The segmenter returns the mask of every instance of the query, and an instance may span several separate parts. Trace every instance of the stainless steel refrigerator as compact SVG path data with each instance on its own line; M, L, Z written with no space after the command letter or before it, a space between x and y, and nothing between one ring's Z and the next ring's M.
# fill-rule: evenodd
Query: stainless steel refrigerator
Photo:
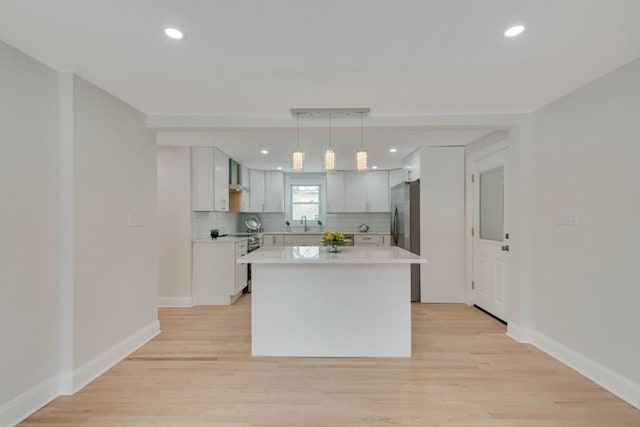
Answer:
M420 184L418 180L411 182L404 182L391 188L390 200L392 217L391 224L392 244L416 254L420 255ZM411 264L411 301L420 301L420 264Z

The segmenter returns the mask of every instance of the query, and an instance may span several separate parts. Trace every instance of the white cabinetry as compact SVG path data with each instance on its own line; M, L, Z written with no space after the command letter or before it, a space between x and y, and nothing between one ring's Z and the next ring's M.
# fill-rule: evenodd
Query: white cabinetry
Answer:
M402 169L394 169L389 171L389 186L390 188L394 186L403 182L404 182L404 170Z
M327 174L327 210L330 212L389 212L389 173L386 171L352 172L336 172Z
M368 201L366 207L366 212L389 212L389 175L387 171L371 171L367 173L367 193Z
M288 234L284 236L284 246L318 246L322 245L321 240L322 240L321 235L315 234Z
M256 170L250 170L250 188L249 201L250 199L249 208L250 212L265 212L265 175L264 171Z
M270 171L250 170L250 181L251 185L249 199L250 212L284 212L284 173L276 171Z
M404 181L408 182L415 181L420 179L421 171L421 165L420 150L418 149L403 159L403 169Z
M329 172L326 174L327 186L327 212L331 213L336 212L344 212L345 206L344 186L345 188L344 172Z
M194 305L230 305L240 296L242 291L247 285L247 264L236 264L236 259L247 253L248 243L246 239L238 242L213 242L193 243L192 289Z
M367 172L344 172L344 205L345 207L344 212L367 212Z
M263 234L262 245L264 247L284 246L284 235L270 234L265 234L264 236Z
M228 166L229 158L225 153L214 147L192 147L192 210L197 211L228 211L229 206L228 201Z
M354 246L368 245L383 246L390 246L390 235L386 234L365 234L367 235L359 234L354 235Z
M273 171L265 171L265 212L284 212L284 176L283 172Z

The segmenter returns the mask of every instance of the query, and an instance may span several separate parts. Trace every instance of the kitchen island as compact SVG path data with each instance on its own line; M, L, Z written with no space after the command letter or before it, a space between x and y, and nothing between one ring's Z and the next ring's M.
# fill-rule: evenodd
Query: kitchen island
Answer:
M340 253L330 253L322 246L264 247L239 259L237 263L252 263L252 356L360 357L411 357L411 323L410 264L427 263L426 259L397 247L342 247Z

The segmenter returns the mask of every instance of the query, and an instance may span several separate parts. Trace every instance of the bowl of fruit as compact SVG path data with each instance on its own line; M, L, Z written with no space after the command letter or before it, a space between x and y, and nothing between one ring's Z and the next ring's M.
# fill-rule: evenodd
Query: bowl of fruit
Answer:
M325 246L329 246L328 252L334 253L341 252L338 248L339 245L345 245L345 235L341 232L333 232L325 231L322 235L322 240Z

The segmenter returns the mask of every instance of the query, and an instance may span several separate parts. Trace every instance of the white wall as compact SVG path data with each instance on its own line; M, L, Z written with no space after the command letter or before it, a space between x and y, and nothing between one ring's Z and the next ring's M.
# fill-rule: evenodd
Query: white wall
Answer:
M421 302L465 302L465 244L464 189L465 163L463 147L427 147L420 149L420 194L421 224L421 255L428 259L428 263L421 266Z
M158 304L162 306L192 306L191 295L191 235L191 151L189 147L158 147L158 183L158 246L159 250L158 275Z
M145 127L145 118L143 114L83 79L74 77L74 330L74 367L78 368L142 329L157 322L156 166L157 162L155 135ZM139 226L128 226L129 215Z
M640 406L640 272L638 265L640 254L640 61L637 60L542 108L534 113L535 147L535 198L534 249L532 322L535 343L574 359L582 372L593 370L592 377L605 373L600 367L625 377L612 383L630 401ZM576 212L579 225L557 225L555 216L564 211Z
M0 235L2 240L0 251L0 425L10 425L19 415L13 406L4 406L23 393L40 386L53 377L50 388L57 389L55 378L58 368L57 285L58 133L58 86L57 73L5 44L0 41L0 142ZM55 396L43 388L41 394L36 393L35 408Z

